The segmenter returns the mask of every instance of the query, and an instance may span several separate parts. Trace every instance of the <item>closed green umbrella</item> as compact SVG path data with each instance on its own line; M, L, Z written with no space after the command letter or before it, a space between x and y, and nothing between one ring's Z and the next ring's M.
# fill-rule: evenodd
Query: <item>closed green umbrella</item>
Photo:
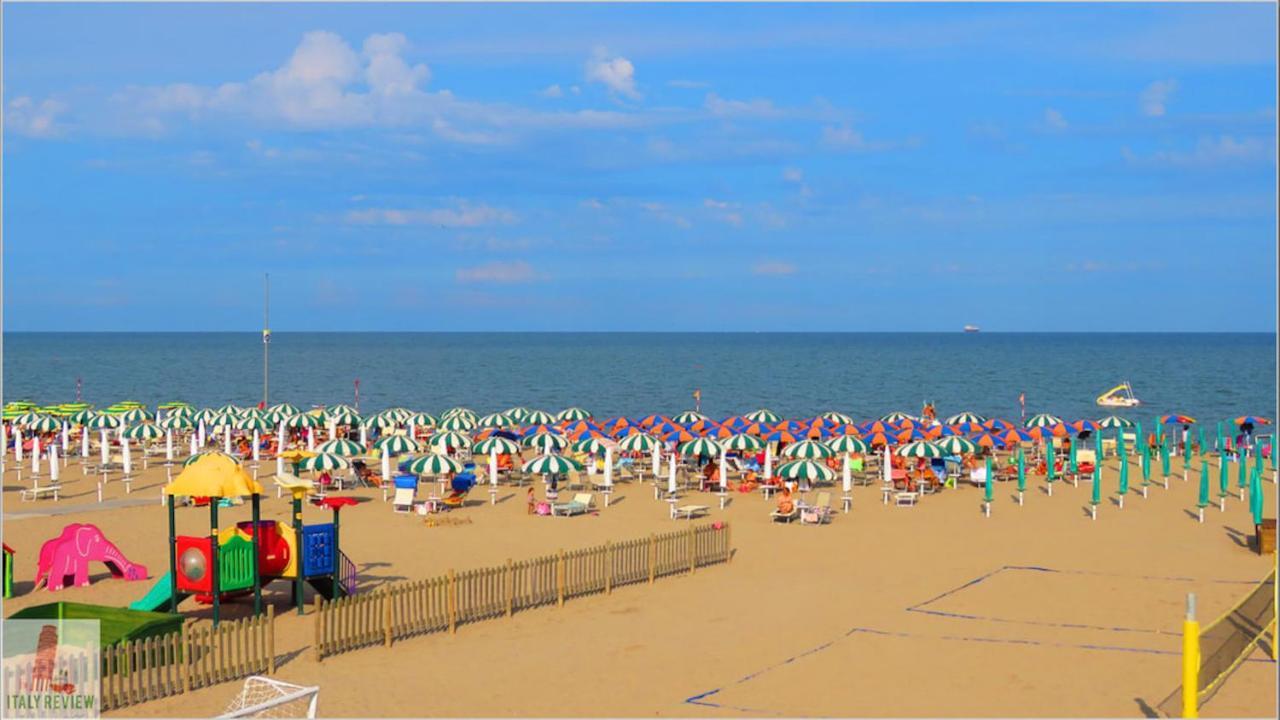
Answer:
M1247 484L1247 461L1244 457L1243 452L1238 451L1236 461L1238 472L1238 480L1237 484L1240 495L1240 499L1245 500L1244 495Z
M1047 476L1046 480L1048 487L1048 494L1052 496L1053 483L1055 483L1057 478L1056 465L1056 456L1053 439L1051 437L1046 440L1046 446L1047 460L1046 458Z
M1019 505L1023 504L1023 495L1025 491L1026 479L1025 456L1023 449L1021 447L1018 449L1017 464L1017 488L1019 496Z
M1264 461L1259 443L1255 440L1254 446L1255 468L1259 475L1262 475L1265 468Z
M1204 519L1204 508L1208 506L1210 502L1210 485L1209 472L1207 464L1202 463L1201 467L1198 500L1198 514L1199 522L1203 523Z
M1161 439L1159 447L1163 484L1167 490L1168 484L1168 477L1170 473L1170 455L1168 443Z
M1091 507L1092 515L1096 519L1097 506L1100 504L1101 494L1101 471L1102 461L1101 434L1095 435L1095 447L1096 457L1092 474Z
M994 494L994 485L995 479L992 466L992 460L989 454L985 461L984 501L984 514L990 516L990 506L993 500Z
M1078 473L1077 450L1077 438L1073 436L1070 440L1069 465L1070 471L1073 476Z
M1150 463L1150 455L1144 444L1141 458L1142 488L1143 496L1147 497L1147 488L1149 484L1151 470Z
M1123 508L1124 497L1127 495L1129 488L1129 466L1126 457L1121 456L1120 461L1118 486L1119 502L1119 507Z
M1219 466L1219 500L1220 510L1225 511L1225 500L1229 493L1229 473L1225 459Z
M1254 525L1257 526L1261 525L1263 518L1264 499L1260 476L1260 474L1256 469L1250 472L1250 503Z

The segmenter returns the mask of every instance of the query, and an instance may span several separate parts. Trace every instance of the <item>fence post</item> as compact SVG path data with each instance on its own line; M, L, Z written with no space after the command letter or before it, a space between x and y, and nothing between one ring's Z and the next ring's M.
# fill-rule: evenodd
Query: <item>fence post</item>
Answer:
M613 545L611 540L607 540L605 544L605 561L606 565L605 584L605 594L611 594L613 585L614 575Z
M191 648L188 633L188 624L184 622L180 628L180 648L182 655L182 661L180 667L182 687L183 693L190 692L191 689L190 670L193 660Z
M456 586L456 574L454 569L450 568L447 574L448 585L447 590L447 605L449 625L449 630L451 634L456 632L457 605Z
M506 615L509 619L513 613L515 589L513 560L508 558L506 564L505 574L506 590Z
M649 537L648 578L648 583L653 584L655 578L656 560L656 535L651 533Z
M267 626L266 630L267 672L268 676L275 674L275 656L274 607L272 604L267 604L266 620Z
M385 647L391 647L393 642L392 607L391 590L389 586L383 586L383 609L384 643Z
M559 549L557 556L556 574L557 590L557 605L563 607L565 596L565 553L563 549Z
M696 568L696 547L694 525L690 524L687 535L687 549L689 568L689 573L692 574Z
M324 606L322 597L318 595L315 597L314 648L315 658L317 662L321 662L323 658L323 650L322 646L323 632L323 625L325 620L327 608Z

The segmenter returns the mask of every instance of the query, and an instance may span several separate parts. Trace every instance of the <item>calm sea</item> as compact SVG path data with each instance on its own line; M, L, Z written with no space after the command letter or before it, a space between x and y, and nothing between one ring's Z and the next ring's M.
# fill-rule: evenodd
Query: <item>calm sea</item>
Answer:
M1094 397L1126 379L1146 405L1131 416L1145 420L1158 413L1180 412L1211 421L1246 413L1276 417L1276 336L1272 334L934 334L396 333L279 333L270 344L270 403L286 401L302 407L353 401L357 378L362 412L396 405L434 413L459 404L484 412L520 405L554 411L578 404L601 416L677 412L694 407L693 390L701 389L703 411L714 417L768 407L787 417L803 417L834 408L864 419L896 410L917 413L925 400L933 400L941 416L967 409L991 416L1018 417L1018 393L1026 392L1028 414L1044 410L1071 418L1100 416ZM254 405L262 395L262 342L257 333L4 333L3 400L31 399L43 404L73 400L80 377L85 400L102 406L125 398L154 403L181 398L198 406Z

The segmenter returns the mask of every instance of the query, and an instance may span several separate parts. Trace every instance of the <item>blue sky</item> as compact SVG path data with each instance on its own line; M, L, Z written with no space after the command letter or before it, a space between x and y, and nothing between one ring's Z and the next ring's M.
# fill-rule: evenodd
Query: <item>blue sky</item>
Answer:
M261 324L261 274L271 272L273 326L279 330L953 330L972 322L988 330L1271 330L1276 322L1275 5L479 5L4 5L4 321L9 330L252 330Z

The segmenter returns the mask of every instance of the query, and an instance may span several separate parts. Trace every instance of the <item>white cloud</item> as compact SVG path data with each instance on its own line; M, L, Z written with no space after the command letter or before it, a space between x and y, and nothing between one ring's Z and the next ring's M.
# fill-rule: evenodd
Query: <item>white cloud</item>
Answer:
M426 85L430 78L430 72L426 65L420 64L411 66L400 56L408 46L408 40L400 33L370 35L363 44L363 53L367 61L364 75L371 92L382 95L408 95L414 93L420 85Z
M804 179L803 171L799 168L793 167L788 167L783 170L782 176L785 181L793 183L801 183Z
M779 117L783 112L768 99L758 98L746 101L721 98L714 93L710 93L705 98L704 107L712 114L716 116L727 117L737 116L762 118Z
M471 131L459 130L442 118L436 118L432 123L432 129L438 137L450 141L464 144L483 145L491 145L503 142L503 138L499 134L479 131Z
M559 84L552 84L539 92L539 95L546 98L560 98L564 96L564 92Z
M708 87L710 83L698 81L678 79L667 81L669 87L685 89L699 89Z
M440 208L424 210L413 209L375 208L348 211L345 216L346 223L354 225L387 225L394 226L427 225L441 227L475 227L500 224L508 224L516 221L516 216L508 210L481 204L475 205L460 201L453 208Z
M1193 150L1185 151L1162 150L1146 156L1136 154L1127 146L1122 149L1122 156L1133 166L1147 166L1202 167L1233 164L1243 164L1274 161L1275 147L1271 138L1257 137L1236 138L1230 134L1214 137L1201 137Z
M1054 108L1045 108L1044 115L1044 123L1046 127L1052 130L1065 130L1068 126L1068 122L1062 112Z
M601 210L605 208L605 204L595 198L590 198L582 201L580 204L581 207L594 210Z
M636 89L635 76L635 69L631 61L621 56L610 57L608 51L602 47L596 49L586 64L586 79L590 82L598 82L604 85L612 92L634 100L640 99L641 95Z
M669 210L666 206L661 203L653 202L643 202L638 206L657 219L666 222L670 223L682 229L687 229L691 227L691 222L685 217Z
M741 226L743 222L743 218L738 204L726 201L717 200L713 198L706 198L703 202L704 207L711 211L713 217L717 220L736 227Z
M1171 79L1153 82L1140 93L1140 102L1143 113L1151 117L1165 116L1167 106L1173 94L1177 88L1176 80Z
M512 262L494 262L467 268L458 268L455 273L455 279L461 283L491 283L504 284L529 283L542 278L527 261L514 261Z
M914 137L899 141L868 141L862 134L848 123L825 126L822 131L822 143L832 149L856 151L880 151L903 148L912 148L920 146L920 140Z
M792 263L780 261L760 261L753 266L752 271L755 275L772 276L789 276L795 274L797 270L796 266Z
M4 114L4 124L7 129L19 134L34 137L51 137L57 135L61 130L56 119L67 110L67 105L50 97L38 102L28 96L19 96L10 101Z

